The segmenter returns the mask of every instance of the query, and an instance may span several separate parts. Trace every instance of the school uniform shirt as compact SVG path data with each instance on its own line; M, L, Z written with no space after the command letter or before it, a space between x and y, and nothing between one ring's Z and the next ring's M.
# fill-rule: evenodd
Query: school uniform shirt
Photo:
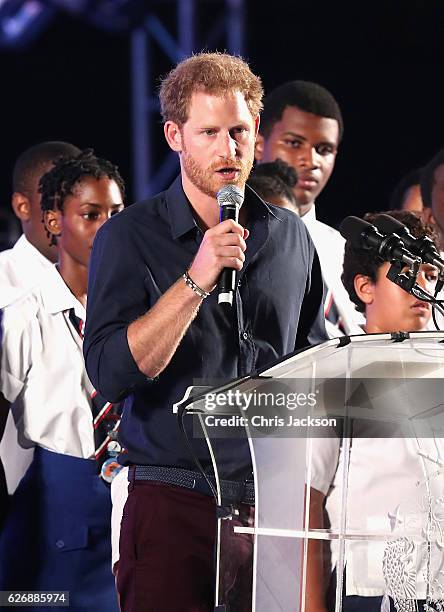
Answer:
M41 282L50 274L57 273L53 264L36 249L26 238L24 234L18 240L13 248L0 252L0 308L15 301ZM33 449L22 448L17 442L17 431L12 414L9 412L3 436L0 442L0 458L3 464L9 494L12 494L32 461Z
M316 217L315 204L309 211L301 217L308 231L317 251L324 281L328 289L325 307L328 308L329 293L331 292L342 323L345 333L351 335L356 327L364 322L362 315L356 311L342 283L341 278L343 267L345 240L337 230L320 221ZM344 335L339 329L331 324L325 326L331 338Z
M443 439L383 438L355 437L351 446L346 507L347 521L346 532L379 534L379 538L371 541L359 540L346 541L345 553L346 573L346 595L381 596L388 590L384 575L384 557L393 559L385 570L398 587L402 576L408 578L405 585L414 587L417 599L425 599L427 589L424 580L427 569L427 546L416 543L422 528L426 530L429 499L434 520L430 529L435 530L431 541L438 539L438 544L431 542L431 575L441 587L444 562L442 554L443 537L438 532L441 524L444 481L441 458L444 452ZM332 533L340 533L343 484L343 465L344 457L339 438L312 439L311 486L326 495L326 506ZM338 562L338 541L331 541L332 567ZM390 534L395 541L385 540L380 534Z
M3 328L2 359L0 372L1 388L6 399L13 404L14 419L17 425L20 445L27 447L38 445L48 450L80 458L92 458L94 454L94 441L90 395L93 389L85 370L82 352L82 341L78 333L69 321L69 311L72 307L79 318L85 320L85 310L74 296L57 271L45 279L40 286L31 290L27 295L3 309Z
M31 288L39 284L45 277L47 272L53 269L54 265L31 244L23 234L15 244L13 248L0 252L0 272L5 280L10 288L14 288L20 291L21 294L28 292ZM6 306L7 302L2 288L0 295L0 307Z

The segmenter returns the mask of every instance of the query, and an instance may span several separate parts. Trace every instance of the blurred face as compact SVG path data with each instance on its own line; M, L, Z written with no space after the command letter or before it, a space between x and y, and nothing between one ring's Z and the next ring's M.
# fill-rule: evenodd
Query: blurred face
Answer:
M14 193L12 197L12 206L16 215L21 221L23 232L30 243L43 255L53 263L57 261L57 246L50 245L44 224L42 220L42 214L40 202L41 198L38 188L40 176L35 176L30 180L29 191L26 195L18 192ZM42 175L52 168L52 163L48 163L46 167L43 168Z
M45 215L45 222L50 232L56 235L59 249L60 256L74 263L84 267L88 266L90 256L94 238L98 230L110 217L123 209L122 195L116 182L106 177L101 178L97 180L93 177L85 177L74 186L73 194L64 199L63 212L57 211L48 211Z
M386 333L398 331L419 331L424 329L431 316L431 306L411 295L396 285L386 277L390 264L386 261L378 270L375 284L368 280L368 284L360 288L365 292L357 293L366 304L366 333ZM432 294L437 278L437 269L425 263L420 269L417 279L418 284Z
M299 207L302 214L307 211L325 186L333 170L338 147L339 129L338 122L334 119L321 117L313 114L305 112L294 106L287 106L284 111L280 120L274 124L271 134L266 138L261 139L261 146L257 148L256 155L259 162L270 162L279 158L286 162L296 170L298 175L298 181L294 189L295 196Z
M187 120L180 131L180 154L181 166L184 179L188 181L203 194L213 197L224 185L233 184L243 188L250 173L254 159L254 147L258 124L258 119L253 119L243 96L240 92L232 92L222 97L216 96L203 92L195 92L191 99Z
M432 189L432 212L438 226L442 233L444 233L444 163L435 169L434 176L434 183Z

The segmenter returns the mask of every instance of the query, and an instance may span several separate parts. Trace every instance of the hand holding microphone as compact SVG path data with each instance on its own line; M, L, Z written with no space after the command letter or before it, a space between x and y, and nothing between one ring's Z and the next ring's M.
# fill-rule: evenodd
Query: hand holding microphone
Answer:
M237 187L233 185L227 185L217 192L217 199L220 209L220 219L221 223L230 219L238 223L240 209L243 203L244 195L242 191ZM218 303L232 305L236 283L236 268L226 266L221 272L218 283Z
M232 304L236 283L235 272L241 270L245 260L246 240L248 236L248 230L243 228L238 222L239 211L245 196L240 189L233 185L227 185L218 192L217 197L220 208L220 223L205 232L200 248L189 270L189 274L193 281L204 291L211 292L219 281L219 294L218 299L219 303Z

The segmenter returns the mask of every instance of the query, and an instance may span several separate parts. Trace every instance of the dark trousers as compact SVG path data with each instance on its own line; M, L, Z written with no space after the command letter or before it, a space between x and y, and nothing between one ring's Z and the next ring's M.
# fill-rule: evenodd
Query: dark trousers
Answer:
M111 504L109 487L98 476L95 461L53 453L37 447L34 459L11 499L11 505L0 540L0 590L49 591L70 591L70 611L78 610L94 612L117 612L118 608L114 580L111 570L110 520ZM55 609L44 606L34 608L39 611Z
M380 612L382 597L347 596L343 600L343 612ZM425 602L418 600L416 603L420 612L424 609ZM392 599L390 599L390 612L397 612L397 610Z
M124 509L120 538L120 557L117 583L122 612L212 612L214 608L215 576L214 552L217 526L215 503L213 498L185 488L155 482L137 481L129 485L129 495ZM229 529L236 541L230 540L227 550L232 561L225 569L228 597L232 594L236 601L248 602L245 607L227 607L234 612L245 612L251 608L251 600L239 593L239 588L244 589L244 567L251 576L252 542L246 545L245 537L232 534L232 521L223 521L224 532Z
M381 605L382 601L382 597L345 596L343 599L343 606L342 608L343 612L380 612Z

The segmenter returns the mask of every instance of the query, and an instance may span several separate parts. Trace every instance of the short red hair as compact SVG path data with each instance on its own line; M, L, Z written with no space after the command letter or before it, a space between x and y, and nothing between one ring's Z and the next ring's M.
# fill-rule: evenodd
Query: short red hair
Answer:
M182 60L162 81L159 94L161 107L161 111L164 122L171 120L181 127L187 120L190 101L193 93L200 91L222 96L228 92L240 91L243 95L253 118L259 115L262 108L263 87L260 78L252 73L247 63L239 57L219 52L209 53L203 52Z

